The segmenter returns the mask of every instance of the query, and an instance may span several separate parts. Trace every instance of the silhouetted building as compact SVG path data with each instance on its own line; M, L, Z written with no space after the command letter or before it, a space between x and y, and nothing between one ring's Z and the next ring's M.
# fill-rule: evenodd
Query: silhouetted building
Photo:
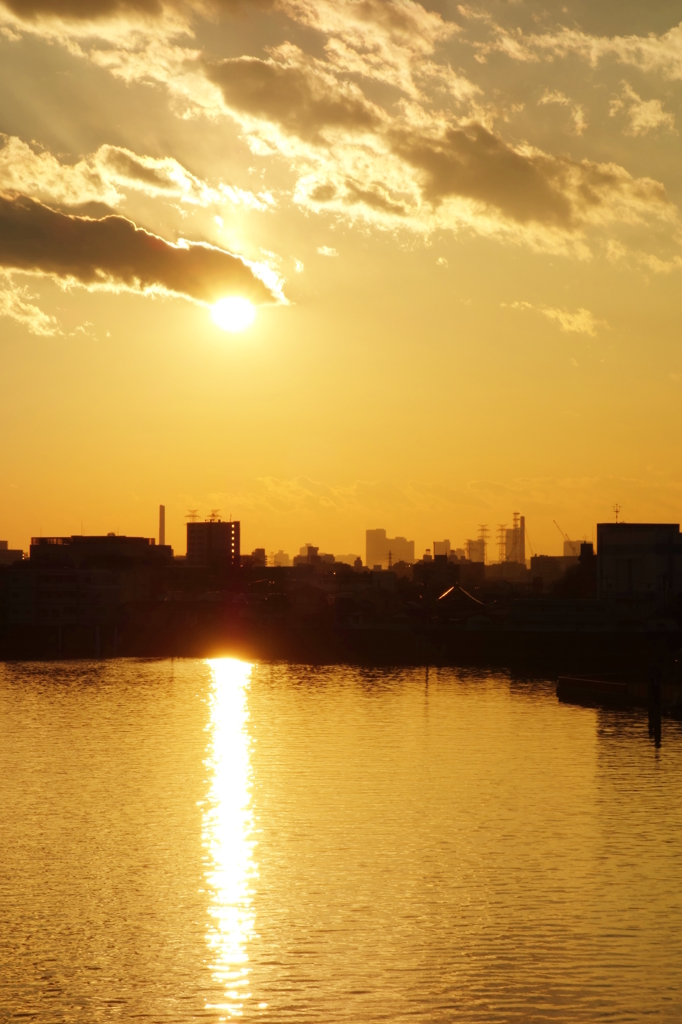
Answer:
M443 541L433 541L433 556L442 555L449 556L451 549L450 541L447 539Z
M165 543L165 506L160 504L159 509L159 545L164 547Z
M113 533L102 536L74 535L70 537L35 537L31 539L30 554L31 565L57 565L79 567L86 565L99 566L114 564L141 563L156 565L171 562L173 557L172 547L156 545L154 538L120 536Z
M580 555L582 542L579 540L564 539L563 552L564 557L573 557L578 558Z
M252 552L251 556L252 560L252 565L260 567L265 567L267 563L266 553L264 548L257 548Z
M536 555L531 557L530 574L533 580L541 579L544 587L548 587L559 581L569 569L576 567L579 563L579 558L572 556L558 556Z
M384 529L366 530L366 564L370 569L375 566L388 567L390 553L391 564L401 561L411 564L415 562L414 541L409 541L403 537L388 538Z
M346 554L342 555L336 555L335 558L336 563L340 563L349 565L354 566L355 562L361 556L354 554Z
M288 567L292 565L292 561L291 557L280 549L280 551L271 554L271 565Z
M298 556L294 556L293 562L294 566L307 565L315 565L320 562L319 547L306 543L300 550Z
M188 566L197 568L220 569L235 568L240 565L240 521L224 522L218 519L211 519L203 522L189 521L187 525L187 556L186 561Z
M519 563L525 567L526 563L525 552L525 517L516 512L513 515L513 528L506 530L505 561Z
M650 598L658 604L665 604L669 598L682 594L682 540L678 524L604 523L597 525L598 596L637 599Z
M485 567L485 577L486 581L499 581L507 583L529 583L531 579L531 575L525 564L510 560L491 564Z
M18 549L9 549L7 541L0 541L0 566L10 565L23 560L23 551Z
M484 537L481 537L476 540L466 540L466 559L471 562L484 563L486 555L486 541Z

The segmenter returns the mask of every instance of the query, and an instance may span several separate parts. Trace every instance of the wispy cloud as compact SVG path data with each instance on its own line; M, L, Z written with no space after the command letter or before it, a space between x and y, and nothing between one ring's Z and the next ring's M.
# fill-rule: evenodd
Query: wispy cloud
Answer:
M580 135L585 131L587 124L584 109L582 105L574 102L562 92L557 90L545 90L542 97L538 102L539 105L557 105L569 108L571 123L571 129L573 134Z
M534 311L557 323L563 332L580 333L595 337L599 326L606 325L605 321L596 319L590 311L584 308L579 308L576 312L571 312L565 309L543 305L535 305L526 301L517 301L510 304L510 308L517 310L527 310Z
M630 84L624 81L621 86L621 94L610 103L609 112L612 117L624 109L628 122L625 132L633 136L646 134L652 130L659 129L671 131L675 131L675 118L673 114L664 110L662 103L659 99L655 98L645 101L637 94Z
M33 297L27 287L18 285L9 273L0 271L0 316L9 317L28 329L30 333L43 336L51 336L61 333L56 317L47 314L31 301Z

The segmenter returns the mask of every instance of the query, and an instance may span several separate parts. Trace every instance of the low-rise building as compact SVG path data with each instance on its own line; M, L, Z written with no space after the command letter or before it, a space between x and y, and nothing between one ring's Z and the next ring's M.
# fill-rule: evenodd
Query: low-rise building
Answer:
M24 555L23 550L15 549L10 549L8 545L8 541L0 541L0 566L10 565L23 560Z

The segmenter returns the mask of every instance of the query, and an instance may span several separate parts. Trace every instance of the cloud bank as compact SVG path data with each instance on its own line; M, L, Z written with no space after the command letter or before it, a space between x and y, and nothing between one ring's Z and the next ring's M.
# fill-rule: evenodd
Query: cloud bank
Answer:
M217 17L240 8L236 2L92 0L4 0L14 27L22 25L57 40L125 80L163 85L179 115L231 119L256 155L280 157L295 177L292 199L301 209L393 231L470 233L585 259L634 226L662 228L670 245L680 235L677 211L659 180L631 174L622 165L556 154L504 130L509 115L500 99L486 99L478 86L450 64L442 48L458 44L483 61L495 50L529 63L577 54L594 64L606 55L674 76L677 56L682 78L682 26L658 37L594 37L570 28L530 35L500 27L486 11L458 7L459 24L408 0L275 0L269 5L318 38L314 56L289 41L266 48L266 56L245 55L209 61L199 47L189 47L198 17ZM228 185L212 190L172 160L154 160L117 147L103 147L76 167L83 180L113 206L121 192L132 188L202 206L227 196ZM629 135L642 135L654 128L672 129L674 120L658 100L643 100L624 84L611 112L624 108ZM560 91L545 89L535 103L568 111L568 131L578 139L589 127L584 106ZM267 195L233 191L232 201L257 208L273 205ZM484 41L466 39L467 25L482 26ZM49 199L16 181L6 185Z

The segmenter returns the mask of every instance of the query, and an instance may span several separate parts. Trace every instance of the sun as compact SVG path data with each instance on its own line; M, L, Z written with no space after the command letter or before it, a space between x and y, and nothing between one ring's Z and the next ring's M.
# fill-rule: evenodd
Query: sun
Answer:
M243 331L252 325L256 316L256 308L249 300L238 296L231 296L218 300L212 307L211 315L214 322L221 329L234 333Z

